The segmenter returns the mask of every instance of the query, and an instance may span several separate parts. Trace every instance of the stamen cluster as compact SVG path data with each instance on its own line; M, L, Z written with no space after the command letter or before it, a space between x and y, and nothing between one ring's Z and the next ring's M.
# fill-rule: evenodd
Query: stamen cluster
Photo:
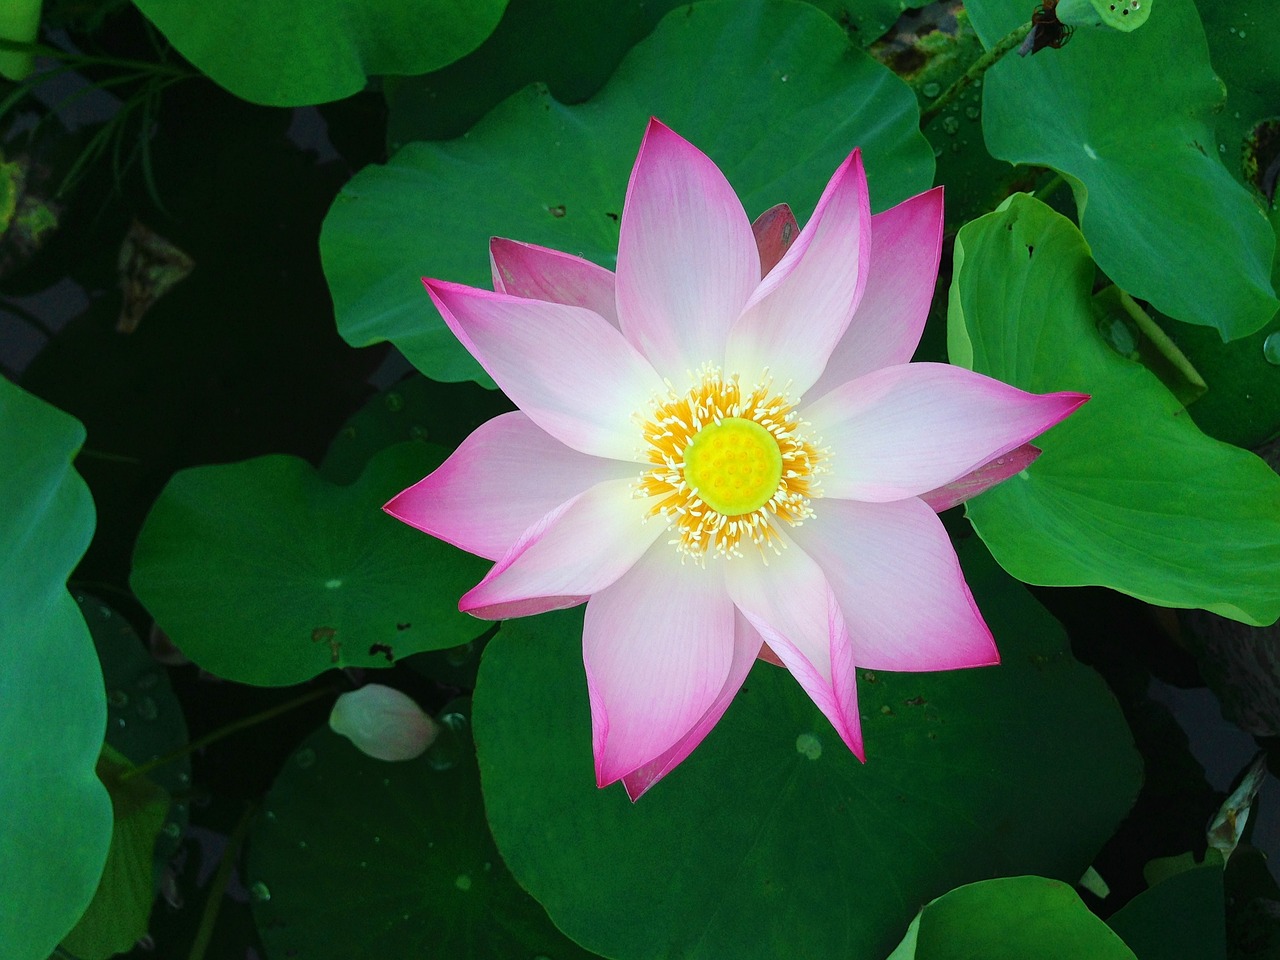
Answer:
M806 423L797 416L794 403L782 393L775 393L767 375L748 391L743 389L736 374L725 378L719 368L707 366L700 371L697 383L683 395L671 388L667 397L655 400L651 414L642 415L646 459L654 466L642 473L635 494L655 500L647 516L665 518L675 534L671 541L682 553L702 561L707 556L742 557L742 541L753 543L763 554L768 548L778 553L782 544L774 524L779 519L794 527L813 515L811 500L821 496L818 479L823 452L801 434ZM704 428L728 418L748 419L766 429L777 444L782 458L782 472L776 488L762 505L748 513L723 515L705 502L686 479L684 455L692 442Z

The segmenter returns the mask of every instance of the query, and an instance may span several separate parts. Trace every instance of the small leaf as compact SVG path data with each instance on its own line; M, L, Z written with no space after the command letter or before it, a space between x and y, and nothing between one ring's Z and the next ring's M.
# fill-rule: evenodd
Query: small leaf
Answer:
M1021 194L959 231L947 329L952 361L1033 392L1081 391L1093 397L1070 418L1036 440L1043 455L1023 473L968 502L968 517L1002 566L1021 581L1044 585L1103 585L1167 607L1200 607L1252 624L1268 623L1280 616L1280 479L1257 456L1202 435L1175 397L1145 367L1123 358L1099 338L1090 301L1094 270L1084 238L1068 220L1031 197Z
M409 441L378 452L350 488L331 485L303 460L273 455L233 464L189 469L176 474L159 497L139 536L130 585L173 642L193 661L217 675L262 686L299 683L333 667L387 667L400 655L455 646L478 637L486 625L457 612L457 598L482 578L488 563L411 529L382 513L381 504L443 462L444 449Z
M1108 923L1129 945L1139 960L1224 960L1226 953L1226 933L1223 864L1216 856L1203 863L1167 877L1137 896L1111 917Z

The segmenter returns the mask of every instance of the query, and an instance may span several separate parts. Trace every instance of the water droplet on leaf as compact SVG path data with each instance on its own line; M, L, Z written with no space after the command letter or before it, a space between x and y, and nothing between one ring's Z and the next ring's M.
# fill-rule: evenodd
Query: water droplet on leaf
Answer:
M129 701L128 695L122 690L116 689L108 692L107 697L107 702L109 707L119 709L127 706Z
M1266 337L1263 343L1263 355L1265 360L1270 364L1280 366L1280 332L1273 332Z
M816 735L812 733L801 733L796 740L796 748L799 753L811 760L816 760L821 756L822 750L822 746L820 741Z
M158 708L154 699L148 696L138 700L135 711L140 718L146 721L154 721L158 715Z
M946 116L942 122L942 127L945 133L949 135L954 135L958 132L960 125L959 119L954 116Z
M316 755L314 750L310 748L305 748L297 752L294 757L294 761L297 766L302 769L308 769L313 766L316 760Z
M260 881L252 884L249 889L250 897L256 902L266 902L272 897L268 887Z
M390 392L385 396L384 400L386 408L391 412L398 412L404 408L404 400L402 395L397 392Z
M1116 314L1106 314L1098 319L1097 328L1103 340L1118 354L1129 359L1136 357L1139 338L1137 326L1130 318Z
M935 98L941 93L941 88L939 84L935 82L929 82L924 85L922 89L923 94L929 98Z
M455 887L462 891L466 891L470 889L472 884L471 878L465 874L460 874L455 880Z

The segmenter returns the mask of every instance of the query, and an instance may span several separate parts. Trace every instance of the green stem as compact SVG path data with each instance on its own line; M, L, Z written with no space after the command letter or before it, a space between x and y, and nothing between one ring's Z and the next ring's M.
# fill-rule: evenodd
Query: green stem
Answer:
M224 895L241 848L258 807L256 802L248 805L229 837L217 870L211 882L207 901L187 960L203 960L209 945L219 914Z
M1065 180L1062 174L1058 173L1043 186L1039 188L1034 192L1033 196L1042 202L1046 202L1048 198L1064 184Z
M992 66L1011 50L1019 46L1031 30L1034 25L1029 21L1010 32L980 57L945 91L921 113L921 128L926 127L948 105L964 92Z
M42 44L15 41L0 37L0 51L27 52L57 60L63 63L79 66L100 66L139 71L144 73L169 76L180 78L194 78L201 74L182 68L159 63L118 58L76 54Z
M124 782L182 758L225 737L273 718L310 702L337 693L341 687L332 685L311 690L286 702L233 722L189 743L174 751L121 773L117 780Z

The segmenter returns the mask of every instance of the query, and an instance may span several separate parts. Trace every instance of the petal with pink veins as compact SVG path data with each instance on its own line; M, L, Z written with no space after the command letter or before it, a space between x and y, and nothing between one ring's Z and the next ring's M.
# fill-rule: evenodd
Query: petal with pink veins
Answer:
M793 675L853 753L865 760L856 696L855 662L841 609L821 567L793 541L779 555L769 556L767 566L758 555L749 554L724 565L726 582L733 602Z
M752 230L759 250L761 276L767 275L777 264L795 240L800 231L798 224L788 204L782 203L769 208L752 223Z
M634 479L604 480L550 512L529 528L478 585L461 597L459 609L485 619L502 619L571 606L613 583L630 569L666 527L660 518L645 522L651 504L633 496Z
M836 388L800 412L829 453L823 462L829 471L821 477L824 497L883 502L918 496L957 479L989 461L1019 447L1066 417L1089 398L1072 392L1036 395L954 365L920 362L884 368Z
M741 614L735 612L734 648L728 676L715 700L690 731L660 756L622 777L629 798L634 802L657 782L685 759L702 741L723 715L748 675L763 645L760 635Z
M619 322L624 333L664 377L680 382L707 363L721 364L728 332L760 280L759 256L751 225L733 189L715 164L695 147L655 119L650 121L631 176L621 220L616 281Z
M574 449L597 456L630 461L640 455L642 436L633 419L635 414L649 409L652 399L668 391L649 363L622 337L621 333L597 314L582 307L518 298L427 278L424 284L451 330L518 407L548 433Z
M776 266L766 275L752 295L741 317L730 330L726 354L726 368L753 379L767 368L772 379L793 395L801 395L820 377L859 304L869 271L871 224L866 179L859 150L855 150L834 173L818 203L812 217Z
M938 187L907 200L871 218L869 272L861 301L843 336L829 358L823 374L809 392L814 399L843 384L880 368L909 362L919 342L934 295L943 234L943 189Z
M994 459L950 483L923 494L919 497L935 511L939 513L970 499L1024 470L1039 457L1042 451L1028 442Z
M591 708L597 783L603 787L658 760L690 734L722 695L737 656L734 609L724 589L722 565L681 563L681 554L660 542L613 585L593 595L587 606L584 627L584 657Z
M474 554L493 560L501 558L528 528L552 510L603 480L637 476L636 464L590 456L568 448L537 426L524 413L510 412L483 423L430 475L397 495L383 507L386 512L412 526Z
M579 257L537 245L495 237L490 240L490 257L495 291L519 297L578 306L594 311L617 328L614 275L612 271Z
M889 503L867 503L845 500L821 500L816 519L792 530L791 535L822 568L845 616L854 662L860 667L893 671L934 671L998 664L996 645L972 598L950 540L939 518L925 503L915 498Z

